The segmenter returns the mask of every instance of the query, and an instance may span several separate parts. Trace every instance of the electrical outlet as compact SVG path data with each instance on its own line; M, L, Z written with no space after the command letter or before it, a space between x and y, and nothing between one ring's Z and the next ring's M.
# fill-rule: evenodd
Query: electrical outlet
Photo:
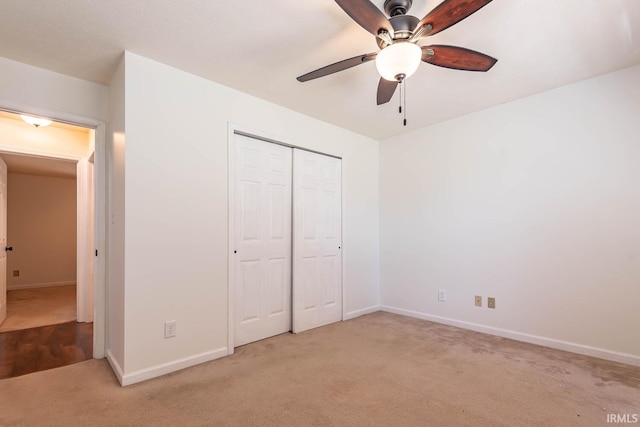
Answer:
M482 307L482 296L475 296L475 306L480 307Z
M487 303L488 308L493 309L495 309L496 305L496 302L494 297L489 297L488 300L488 305Z
M447 300L447 296L446 291L447 290L439 289L438 294L438 300L443 302Z
M169 338L177 336L176 335L177 320L173 320L171 321L166 321L165 324L165 339Z
M18 270L13 270L13 277L19 277L20 275L20 271Z

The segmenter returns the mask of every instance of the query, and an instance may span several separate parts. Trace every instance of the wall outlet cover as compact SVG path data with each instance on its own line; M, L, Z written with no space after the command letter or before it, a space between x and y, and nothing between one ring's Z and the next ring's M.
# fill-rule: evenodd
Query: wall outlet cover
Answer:
M439 289L438 294L438 300L441 301L445 301L447 300L447 296L446 291L447 290Z
M493 297L489 297L488 300L488 305L487 303L488 308L493 309L495 309L496 303L495 298Z
M480 307L482 307L482 296L475 296L475 306Z
M165 324L165 331L164 335L165 339L173 337L177 336L176 335L177 321L175 320L171 320L173 321L166 321Z

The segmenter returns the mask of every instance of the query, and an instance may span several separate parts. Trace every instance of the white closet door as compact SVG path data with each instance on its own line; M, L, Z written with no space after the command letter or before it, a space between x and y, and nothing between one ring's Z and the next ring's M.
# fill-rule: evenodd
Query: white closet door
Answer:
M293 191L294 205L293 306L293 332L300 332L342 320L342 273L341 250L341 160L326 156L301 150L294 149L294 174Z
M234 301L234 345L237 346L287 332L291 330L291 215L292 149L236 134L234 138L234 228L233 232L234 242L233 264L234 268Z

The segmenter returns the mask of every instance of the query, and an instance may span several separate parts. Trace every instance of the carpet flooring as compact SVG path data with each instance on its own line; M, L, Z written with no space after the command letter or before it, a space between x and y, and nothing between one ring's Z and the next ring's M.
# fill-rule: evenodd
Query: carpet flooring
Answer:
M379 312L296 335L285 334L237 348L234 355L121 389L105 360L92 360L69 366L0 381L0 426L411 426L606 426L608 414L640 414L640 368L555 350L387 313Z
M0 326L0 332L12 331L62 323L76 320L76 285L67 285L54 287L12 290L7 291L7 318Z

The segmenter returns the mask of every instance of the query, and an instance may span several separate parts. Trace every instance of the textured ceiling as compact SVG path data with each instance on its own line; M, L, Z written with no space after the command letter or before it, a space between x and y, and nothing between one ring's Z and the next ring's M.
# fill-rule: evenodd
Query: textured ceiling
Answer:
M422 63L416 75L407 80L408 127L403 127L397 109L397 97L384 106L376 106L375 95L379 78L373 62L340 73L305 83L296 82L297 76L333 62L377 50L374 38L350 19L333 0L297 0L224 2L219 0L160 1L156 0L0 0L0 56L107 85L123 51L127 50L223 84L330 123L377 139L381 139L526 96L640 63L640 0L496 0L462 22L432 37L424 39L419 44L446 44L466 47L499 58L496 66L486 74L445 69ZM415 0L410 13L420 18L438 4L439 0ZM375 4L382 9L383 0L375 0Z

